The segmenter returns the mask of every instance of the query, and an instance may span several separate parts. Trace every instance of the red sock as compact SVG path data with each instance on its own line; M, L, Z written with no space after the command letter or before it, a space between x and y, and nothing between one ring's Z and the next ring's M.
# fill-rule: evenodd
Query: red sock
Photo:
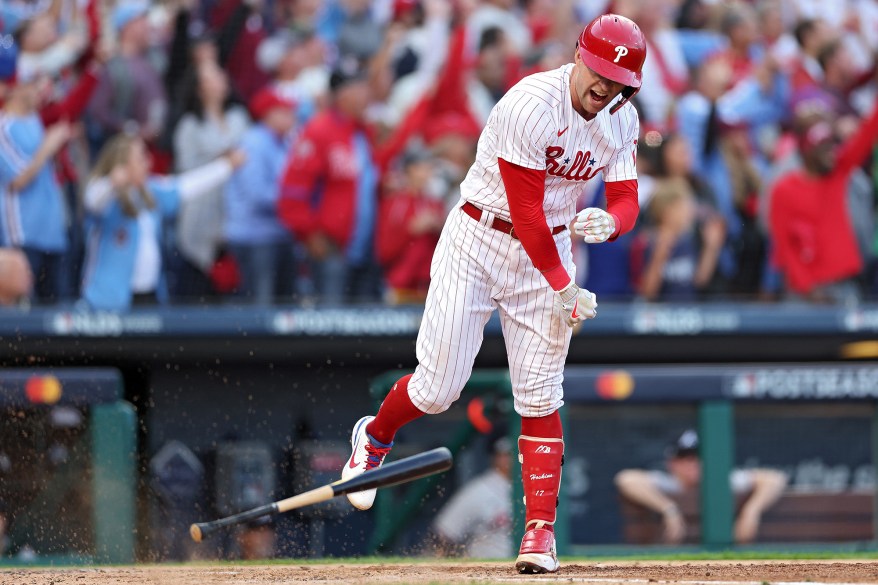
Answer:
M408 394L407 389L411 374L403 377L396 382L384 400L374 420L367 425L366 430L373 438L380 442L388 445L392 443L396 433L401 427L425 414L413 404Z
M521 434L526 436L552 438L563 438L563 431L559 411L556 411L551 414L541 417L522 417L521 422Z
M542 528L553 530L552 525L556 518L556 509L561 480L561 468L564 446L562 436L562 427L558 411L544 417L522 417L522 432L518 442L521 463L522 479L526 511L526 527L534 523L543 524Z

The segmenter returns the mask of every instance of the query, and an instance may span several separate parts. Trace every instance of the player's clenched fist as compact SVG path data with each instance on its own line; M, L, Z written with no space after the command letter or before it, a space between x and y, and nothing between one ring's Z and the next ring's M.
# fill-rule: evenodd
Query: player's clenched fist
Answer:
M567 324L571 327L585 320L596 317L596 309L597 307L596 296L597 295L572 283L557 293L562 313Z
M612 236L615 231L615 221L613 216L603 209L590 207L584 209L578 213L574 221L573 228L575 233L584 238L585 243L601 243L607 241Z

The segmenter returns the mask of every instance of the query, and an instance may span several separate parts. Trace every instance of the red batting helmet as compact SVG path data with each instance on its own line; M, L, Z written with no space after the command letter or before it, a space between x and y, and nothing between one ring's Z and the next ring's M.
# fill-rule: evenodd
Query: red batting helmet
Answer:
M622 98L610 111L611 115L625 104L640 89L642 78L642 69L646 56L646 44L644 36L636 23L626 17L614 14L606 14L596 18L585 27L578 40L578 51L585 65L603 77L626 86L622 93Z

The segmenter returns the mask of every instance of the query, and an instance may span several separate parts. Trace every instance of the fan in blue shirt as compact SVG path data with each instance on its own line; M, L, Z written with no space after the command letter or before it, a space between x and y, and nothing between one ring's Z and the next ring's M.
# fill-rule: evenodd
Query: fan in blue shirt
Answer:
M49 301L57 298L62 256L67 246L66 212L63 196L55 175L52 158L70 137L70 123L62 122L45 129L37 113L40 80L17 78L14 64L15 48L3 46L0 58L4 66L0 67L0 88L5 99L0 115L0 245L21 249L26 255L35 279L35 289L40 300Z
M120 134L109 141L102 150L95 165L93 176L85 190L85 206L87 213L87 233L86 256L81 295L91 308L107 310L127 310L136 298L158 302L167 301L160 245L162 224L178 212L181 200L198 197L222 185L245 159L242 151L235 150L212 162L175 176L162 177L150 174L150 161L144 141L136 136Z

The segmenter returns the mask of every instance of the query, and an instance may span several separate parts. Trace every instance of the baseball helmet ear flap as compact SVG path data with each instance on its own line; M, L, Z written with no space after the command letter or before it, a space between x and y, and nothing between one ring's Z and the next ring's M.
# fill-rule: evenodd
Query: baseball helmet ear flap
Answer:
M638 92L640 88L636 87L626 86L621 92L621 99L615 104L611 108L609 112L611 115L614 114L629 101L633 98L634 95Z

